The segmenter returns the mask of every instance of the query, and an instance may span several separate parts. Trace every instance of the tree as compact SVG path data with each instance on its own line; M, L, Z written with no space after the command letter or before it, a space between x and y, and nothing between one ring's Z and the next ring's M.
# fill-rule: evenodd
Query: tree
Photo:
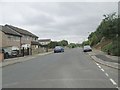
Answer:
M82 43L82 46L89 45L89 40L85 41Z
M103 19L103 21L101 23L100 28L104 37L111 39L114 37L116 37L116 35L118 32L117 26L118 28L117 24L118 26L117 22L118 24L118 19L116 15L116 13L114 13L112 14L104 15L105 19Z
M76 44L74 43L70 43L71 48L75 48L76 46Z
M48 44L48 48L55 48L55 46L67 46L68 45L68 41L67 40L63 40L58 42L56 41L52 41Z
M106 39L111 39L115 38L118 32L118 28L117 30L118 26L117 28L118 23L118 19L116 13L111 13L113 14L104 15L103 14L104 18L96 30L96 31L91 33L88 37L89 42L91 46L95 45L100 42L103 37L108 38Z
M62 40L61 42L60 40L61 46L67 46L68 45L68 41L66 40Z
M58 42L55 41L51 41L48 45L48 48L56 48L54 47L58 45Z
M102 42L99 41L101 41L103 40L103 37L105 41L109 41L111 42L106 45L102 47L102 51L103 49L105 50L107 49L108 50L113 54L111 55L115 55L120 56L120 42L119 44L120 36L120 29L119 31L120 25L120 16L117 16L116 13L112 13L112 14L103 15L104 17L104 19L103 19L98 27L95 32L92 32L88 37L88 41L85 41L84 40L83 45L89 44L87 43L89 42L91 46L93 46L99 43L100 42L102 45Z

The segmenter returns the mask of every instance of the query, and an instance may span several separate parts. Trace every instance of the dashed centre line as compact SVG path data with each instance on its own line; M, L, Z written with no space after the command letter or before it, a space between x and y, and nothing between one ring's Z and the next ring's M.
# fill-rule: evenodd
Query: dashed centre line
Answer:
M95 64L100 65L98 63Z
M103 71L104 73L104 69L100 69Z
M114 80L110 78L110 81L114 84L112 85L117 85L117 84Z
M112 78L111 79L107 73L105 73L105 71L97 62L96 64L101 70L101 72L102 70L105 74L109 79L112 83L113 85L117 85L117 84ZM116 88L118 88L117 86Z
M101 66L97 66L100 68L101 70Z
M104 74L108 77L110 76L106 73Z

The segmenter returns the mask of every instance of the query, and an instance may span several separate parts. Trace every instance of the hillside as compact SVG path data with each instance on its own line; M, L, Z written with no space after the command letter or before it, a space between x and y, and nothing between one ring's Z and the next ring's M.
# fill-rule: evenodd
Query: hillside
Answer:
M113 55L120 56L120 42L119 44L120 38L120 30L118 29L120 26L120 20L116 14L117 13L111 13L113 14L104 15L104 19L103 19L98 27L95 32L92 32L88 37L88 41L84 41L83 44L83 45L88 44L89 44L93 47L97 49L101 50L111 55Z
M102 38L100 42L93 46L95 48L100 50L105 46L111 43L112 43L112 41L108 39Z

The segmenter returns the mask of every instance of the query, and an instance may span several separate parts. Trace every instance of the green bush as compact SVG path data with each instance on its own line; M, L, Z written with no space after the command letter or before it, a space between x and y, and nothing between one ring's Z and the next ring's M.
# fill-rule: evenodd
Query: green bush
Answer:
M106 45L102 48L102 51L107 53L109 50L111 54L112 50L111 52L112 48L112 43L110 43Z
M116 56L120 56L120 41L119 43L120 38L119 38L115 40L114 39L112 46L112 54Z
M120 56L120 44L119 39L116 39L115 41L114 39L112 43L110 43L102 48L102 51L106 52L107 54L108 52L109 51L111 55L118 56Z

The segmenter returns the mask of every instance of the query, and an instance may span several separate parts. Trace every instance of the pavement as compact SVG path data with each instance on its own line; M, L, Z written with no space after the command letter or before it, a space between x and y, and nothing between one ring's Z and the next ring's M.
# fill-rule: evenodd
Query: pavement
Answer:
M114 72L110 75L107 74L105 69L97 63L93 61L91 57L86 53L83 52L81 48L74 48L76 49L65 50L65 52L63 53L55 53L44 56L39 56L31 59L26 62L11 65L2 68L2 74L3 88L107 88L112 88L112 89L108 89L110 90L114 90L113 89L114 88L116 88L115 90L117 90L118 86L117 82L111 77L109 76L115 75L116 69L109 69ZM117 77L114 78L118 79ZM115 73L114 71L112 70L115 70Z
M2 61L0 64L0 68L3 67L14 64L19 63L25 62L26 61L31 60L39 56L47 55L53 53L53 51L50 52L42 53L34 55L25 56L23 57L19 57L15 58L5 59L3 63Z
M120 57L115 56L111 56L106 54L103 52L102 51L93 49L93 51L91 52L87 52L95 62L96 62L109 67L120 70Z

